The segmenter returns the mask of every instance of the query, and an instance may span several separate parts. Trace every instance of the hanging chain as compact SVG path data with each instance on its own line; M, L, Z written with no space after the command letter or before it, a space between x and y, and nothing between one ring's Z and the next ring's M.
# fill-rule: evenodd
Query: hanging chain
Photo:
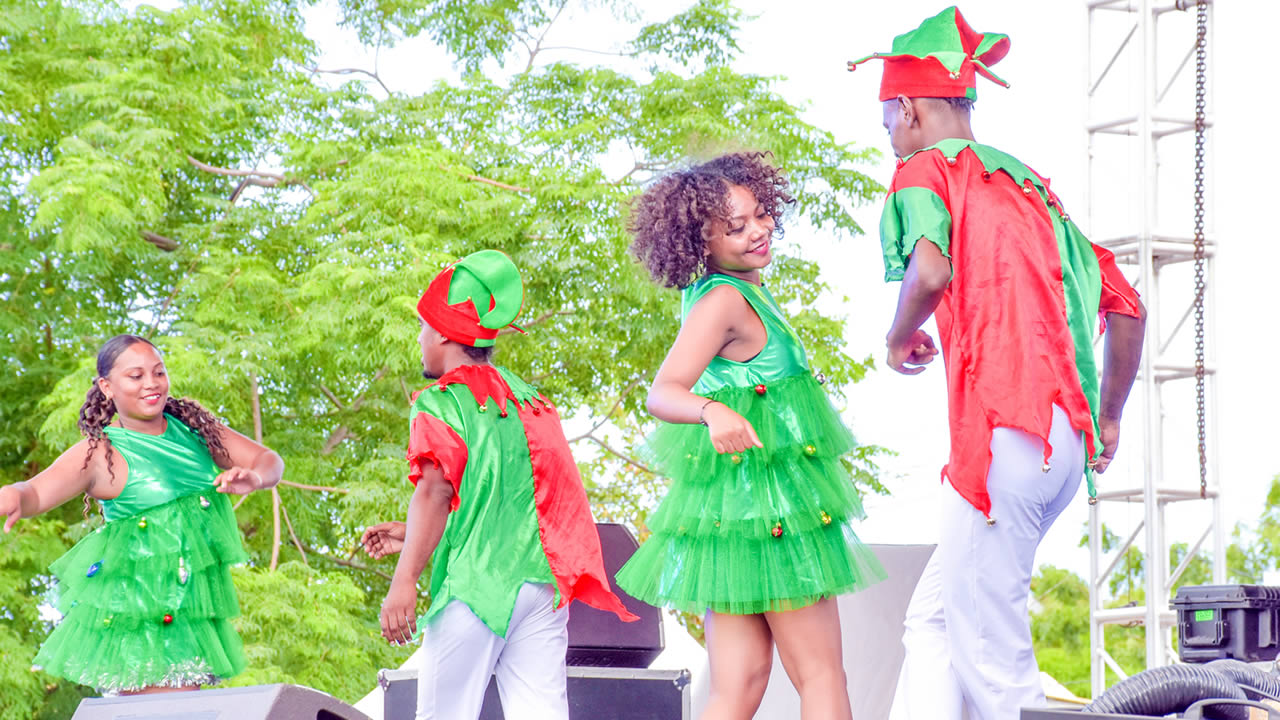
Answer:
M1204 323L1205 279L1205 220L1204 197L1206 120L1205 122L1207 18L1207 4L1205 0L1197 0L1195 119L1194 232L1195 288L1195 367L1200 488L1200 498L1206 498L1207 482L1205 385L1205 346Z

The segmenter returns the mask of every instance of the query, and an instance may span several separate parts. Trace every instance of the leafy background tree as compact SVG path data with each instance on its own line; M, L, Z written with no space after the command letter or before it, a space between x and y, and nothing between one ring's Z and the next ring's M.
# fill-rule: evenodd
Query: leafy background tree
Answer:
M409 394L420 384L413 303L443 264L479 247L501 248L514 258L528 282L523 334L503 336L499 360L536 382L573 418L574 442L597 514L641 527L664 484L629 453L648 425L639 390L657 367L677 328L676 293L656 288L626 253L626 201L652 176L691 160L737 149L768 149L789 174L798 200L791 218L844 237L862 232L841 203L865 201L882 188L858 170L872 153L837 141L774 91L775 80L733 71L741 14L726 0L699 0L667 20L644 25L636 8L622 2L575 4L575 10L605 14L634 29L633 37L607 65L566 61L543 42L568 5L564 0L338 1L339 22L372 48L425 36L449 53L457 70L419 94L388 88L374 67L324 70L301 15L306 3L283 0L192 0L170 12L98 1L0 0L0 323L5 372L0 378L0 481L31 477L77 439L75 416L93 377L93 352L106 337L125 331L151 336L164 351L177 394L196 398L236 428L280 451L289 467L280 488L247 497L236 510L253 562L235 574L244 613L238 622L252 666L236 683L299 681L352 701L368 691L377 668L397 665L409 651L389 647L377 636L376 613L392 565L365 561L355 550L361 528L405 511L403 447ZM66 717L85 690L27 670L50 621L40 615L48 562L97 525L73 502L20 526L0 547L0 703L6 717ZM812 261L788 254L777 259L769 280L834 392L862 378L872 362L842 353L843 319L815 312L812 301L827 289ZM874 447L862 447L847 459L861 489L880 493Z

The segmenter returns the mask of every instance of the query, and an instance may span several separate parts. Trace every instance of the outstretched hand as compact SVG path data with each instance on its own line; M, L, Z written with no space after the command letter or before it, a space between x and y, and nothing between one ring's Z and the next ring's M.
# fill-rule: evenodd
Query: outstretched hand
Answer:
M4 523L4 533L9 533L17 521L23 517L21 505L21 494L17 489L10 486L0 488L0 515L6 516Z
M216 492L245 495L262 487L262 478L257 472L251 469L237 466L220 473L215 480Z
M932 361L939 351L930 335L925 331L917 329L906 343L897 346L891 345L888 348L887 365L901 374L914 375L924 371L926 365Z
M400 552L403 548L406 535L406 526L404 522L396 521L391 521L368 527L362 536L361 543L368 555L375 559L379 559L388 555Z

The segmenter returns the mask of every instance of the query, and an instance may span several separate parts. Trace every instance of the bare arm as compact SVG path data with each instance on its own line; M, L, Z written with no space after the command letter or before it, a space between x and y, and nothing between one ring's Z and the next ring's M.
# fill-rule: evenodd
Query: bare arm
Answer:
M244 494L256 490L274 487L282 477L284 469L283 460L276 452L229 428L223 427L221 434L222 442L228 453L230 464L216 479L218 492Z
M647 397L646 407L656 418L673 423L695 424L704 421L709 428L713 445L718 452L740 452L748 447L761 445L749 423L728 407L691 392L693 386L715 356L743 350L744 340L734 328L745 317L756 318L746 299L736 290L728 286L722 286L714 289L696 303L683 323L676 340L658 371Z
M448 518L450 503L454 493L453 487L443 475L439 467L432 463L424 462L422 466L423 473L416 486L410 501L405 529L406 533L403 548L394 573L388 594L383 604L380 621L384 638L393 643L408 643L416 631L417 582L441 538Z
M1104 357L1099 408L1099 439L1104 447L1096 460L1095 471L1104 472L1114 457L1119 441L1119 427L1123 409L1140 365L1145 328L1146 311L1144 306L1139 302L1139 317L1133 317L1118 313L1107 313L1106 318L1107 328L1105 334Z
M94 463L85 464L85 457L88 452L88 440L82 440L63 453L46 469L28 481L22 481L0 488L0 515L7 516L3 528L7 534L19 519L32 517L43 513L90 489L95 468Z
M886 337L888 351L887 364L898 373L917 374L925 370L923 366L931 361L938 351L932 339L919 328L932 315L949 285L952 274L951 263L933 243L922 239L916 243L902 281L894 321Z

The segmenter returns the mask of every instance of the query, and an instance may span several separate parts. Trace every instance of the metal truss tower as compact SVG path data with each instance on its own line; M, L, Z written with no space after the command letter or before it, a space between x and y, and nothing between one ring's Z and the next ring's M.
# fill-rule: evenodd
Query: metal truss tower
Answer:
M1177 618L1168 605L1175 583L1209 540L1213 582L1224 583L1226 540L1222 523L1214 428L1213 303L1215 241L1204 232L1205 210L1212 204L1205 192L1212 154L1208 64L1211 51L1212 5L1189 0L1088 0L1088 195L1087 230L1094 241L1110 249L1142 295L1148 314L1143 361L1126 413L1121 452L1129 460L1105 475L1089 515L1091 685L1095 697L1105 688L1108 667L1122 680L1127 674L1107 650L1105 628L1114 624L1144 625L1147 668L1175 662L1171 631ZM1144 594L1123 607L1103 607L1109 584L1132 546L1145 551ZM1104 528L1120 529L1118 546L1104 554ZM1171 546L1179 541L1186 550L1177 568L1170 569Z

